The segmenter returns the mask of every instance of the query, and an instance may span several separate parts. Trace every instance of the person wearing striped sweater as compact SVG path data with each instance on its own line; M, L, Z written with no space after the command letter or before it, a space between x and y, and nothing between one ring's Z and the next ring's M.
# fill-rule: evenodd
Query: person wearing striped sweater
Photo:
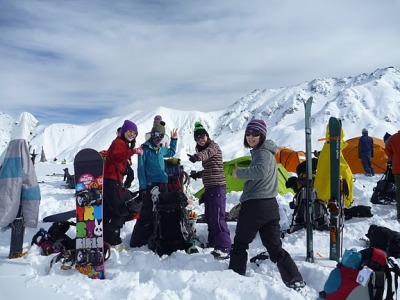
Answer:
M192 155L188 154L189 160L193 163L200 161L202 162L203 170L190 176L195 179L201 178L205 189L204 195L205 211L205 218L208 225L208 247L213 247L214 249L211 253L215 259L225 259L229 258L229 253L231 249L231 244L230 233L227 225L225 216L226 200L226 180L224 174L222 155L221 149L215 141L211 140L207 131L200 122L196 122L194 130L194 138L196 142L196 154Z

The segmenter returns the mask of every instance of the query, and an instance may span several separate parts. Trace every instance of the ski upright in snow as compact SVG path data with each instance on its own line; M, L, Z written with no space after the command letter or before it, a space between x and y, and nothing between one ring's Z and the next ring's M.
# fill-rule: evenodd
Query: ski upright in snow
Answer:
M103 174L103 160L101 154L93 149L84 149L78 152L74 160L74 170L76 185L76 246L76 269L94 279L105 279L104 266L104 251L103 228L103 201L102 196Z
M330 259L333 260L339 261L342 255L343 228L344 226L344 215L343 198L341 194L340 183L340 161L341 149L340 144L341 126L341 120L332 116L329 120L329 132L330 154L330 198L328 204L328 208L330 215L330 223L329 227L330 235Z
M304 102L305 112L305 133L306 155L306 206L306 243L307 247L306 254L306 261L310 262L314 262L313 243L313 236L314 214L314 210L315 192L313 187L312 168L311 141L311 110L313 99L313 97L309 97L307 101Z

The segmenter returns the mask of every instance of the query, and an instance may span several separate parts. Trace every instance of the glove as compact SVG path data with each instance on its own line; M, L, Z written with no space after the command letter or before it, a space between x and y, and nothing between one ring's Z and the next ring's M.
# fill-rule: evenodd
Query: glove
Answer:
M139 193L140 198L143 199L145 198L147 194L147 190L140 190Z
M198 160L196 155L193 155L187 154L189 157L189 161L193 162L191 163L196 163Z
M193 179L195 180L199 178L202 178L202 172L191 171L189 176Z
M138 154L136 155L141 156L143 153L143 149L141 145L140 147L132 149L134 150L134 153L132 154Z

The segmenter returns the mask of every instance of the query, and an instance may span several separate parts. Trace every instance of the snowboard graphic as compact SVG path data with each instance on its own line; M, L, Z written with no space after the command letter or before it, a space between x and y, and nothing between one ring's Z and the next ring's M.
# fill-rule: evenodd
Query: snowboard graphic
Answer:
M75 157L74 164L76 199L76 269L94 279L105 279L104 268L103 226L103 207L102 194L103 172L103 159L98 151L91 149L82 149Z

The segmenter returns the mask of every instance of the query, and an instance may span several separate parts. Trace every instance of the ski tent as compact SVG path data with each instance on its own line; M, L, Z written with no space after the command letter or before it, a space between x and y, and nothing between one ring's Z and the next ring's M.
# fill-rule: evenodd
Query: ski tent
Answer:
M237 164L238 167L249 167L251 160L251 156L243 156L230 161L225 162L223 163L224 169L224 174L226 179L227 185L227 193L234 191L242 191L244 184L246 180L239 179L232 177L232 172L235 168ZM283 195L289 192L293 194L293 190L286 188L285 184L290 175L286 169L284 168L282 164L278 163L277 165L278 169L278 192ZM204 191L204 187L197 192L193 195L198 198L202 195Z
M365 172L362 166L361 161L358 157L358 144L360 137L356 137L348 140L345 142L349 145L343 150L343 155L345 159L349 165L351 170L353 174L364 174ZM376 174L383 174L386 170L386 161L387 157L384 151L385 146L383 140L375 137L372 137L374 144L374 156L371 161Z
M296 167L302 162L306 159L306 155L304 151L296 151L289 148L279 147L277 152L275 156L277 163L278 163L282 164L285 169L290 172L296 172Z

